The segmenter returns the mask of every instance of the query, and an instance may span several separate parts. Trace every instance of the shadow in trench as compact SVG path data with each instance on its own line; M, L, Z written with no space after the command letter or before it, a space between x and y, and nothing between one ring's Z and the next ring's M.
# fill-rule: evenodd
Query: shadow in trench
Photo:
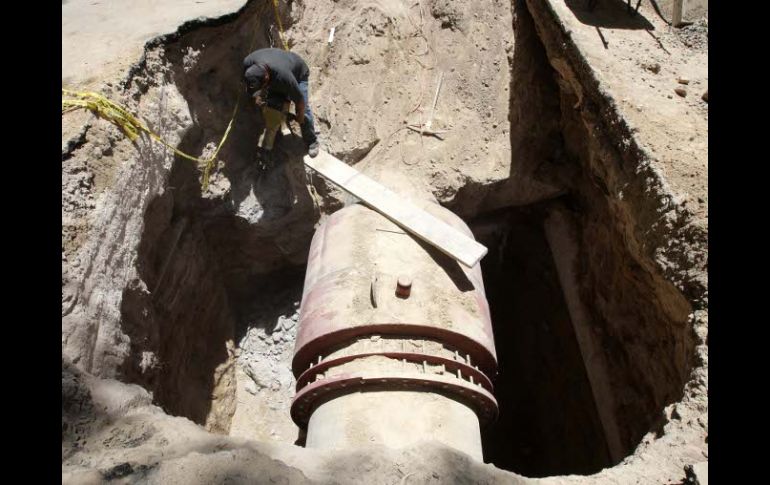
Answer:
M480 218L470 223L478 240L489 248L489 254L482 261L484 281L491 312L500 372L495 384L495 393L500 409L499 419L482 430L485 461L504 469L532 477L573 474L591 474L611 464L589 382L542 224L543 215L536 209L503 210Z
M224 432L230 424L211 414L216 406L227 401L230 352L228 346L233 339L234 316L223 284L199 223L194 217L174 215L171 198L162 196L151 202L145 215L145 228L139 248L137 266L140 279L135 280L124 290L121 308L123 332L130 338L131 352L121 370L124 380L141 385L154 394L154 402L171 414L186 417L215 431Z
M640 0L564 0L567 6L581 23L591 26L610 29L637 30L654 30L652 23L637 10Z

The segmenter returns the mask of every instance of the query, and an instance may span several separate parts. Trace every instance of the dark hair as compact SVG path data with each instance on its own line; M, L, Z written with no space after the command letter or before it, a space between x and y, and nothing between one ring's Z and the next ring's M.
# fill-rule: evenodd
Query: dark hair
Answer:
M244 73L244 77L248 90L252 94L259 90L263 87L268 70L267 66L263 64L256 64L249 67Z

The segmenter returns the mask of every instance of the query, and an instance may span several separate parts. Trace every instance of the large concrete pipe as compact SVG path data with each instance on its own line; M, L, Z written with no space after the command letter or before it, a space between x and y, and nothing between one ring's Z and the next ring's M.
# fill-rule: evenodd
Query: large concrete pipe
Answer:
M295 423L307 429L306 446L316 448L355 448L365 444L381 444L395 448L410 445L422 440L437 440L482 460L480 421L495 419L498 406L491 392L497 364L489 311L479 265L469 269L409 235L380 214L358 203L336 212L319 227L312 241L305 280L293 367L298 389L291 410ZM458 216L434 203L424 203L425 210L472 237L470 230Z

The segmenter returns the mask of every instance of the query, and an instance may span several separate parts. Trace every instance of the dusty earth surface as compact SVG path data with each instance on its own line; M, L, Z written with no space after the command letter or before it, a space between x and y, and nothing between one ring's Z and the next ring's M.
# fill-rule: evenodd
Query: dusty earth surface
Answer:
M464 218L490 249L484 278L498 267L536 276L517 244L543 245L539 252L570 267L574 288L561 274L555 291L583 304L584 335L598 351L594 359L574 350L575 361L536 355L556 384L575 362L592 388L550 388L556 397L573 389L574 401L594 402L599 414L565 410L564 420L595 420L596 433L569 432L538 423L527 445L491 433L485 447L494 464L483 464L434 442L398 451L380 448L327 452L302 448L303 436L288 414L295 383L290 368L308 247L316 225L351 199L301 166L302 146L295 135L279 139L273 160L262 160L255 147L261 120L241 98L240 61L252 48L281 45L271 1L200 2L171 0L125 4L70 0L62 3L62 83L64 88L97 90L126 105L171 144L198 157L212 154L236 108L234 127L219 155L209 190L202 190L200 168L145 137L131 144L115 126L83 110L62 115L62 477L64 483L617 483L708 483L708 301L707 282L708 178L708 14L702 2L689 2L685 28L669 28L670 2L642 2L638 14L628 14L624 0L599 0L591 11L580 0L401 0L278 2L287 43L311 65L311 104L316 116L322 148L387 185L411 193L430 192L442 204ZM538 228L560 221L563 241L501 229L500 213L533 219ZM547 335L572 333L538 328L529 333L545 349L568 353ZM496 329L498 354L525 352L504 329ZM553 457L499 460L489 446ZM407 129L430 120L444 140ZM502 299L510 298L504 272L493 280ZM608 449L576 458L591 439ZM561 413L556 404L545 404L537 416ZM532 291L532 299L551 307L551 297ZM524 428L502 428L499 435L525 434ZM578 320L571 306L566 322ZM441 78L435 111L431 107ZM531 321L548 320L536 312Z
M245 4L244 0L220 0L216 2L207 2L196 0L183 0L171 2L160 2L149 0L133 1L129 11L124 4L107 1L77 0L62 0L62 85L84 90L99 87L102 83L122 78L130 66L142 55L145 43L152 37L174 31L185 21L201 17L217 17L233 12Z

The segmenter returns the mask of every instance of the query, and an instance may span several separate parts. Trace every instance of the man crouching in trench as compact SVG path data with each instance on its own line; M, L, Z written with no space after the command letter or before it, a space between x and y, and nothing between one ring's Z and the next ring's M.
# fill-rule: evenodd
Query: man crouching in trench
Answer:
M269 107L281 111L285 102L292 100L295 104L296 120L301 128L302 137L310 157L318 156L319 145L315 131L313 114L309 104L308 80L310 71L305 61L295 53L274 48L265 48L256 51L248 55L243 61L244 77L249 95L257 100L260 96Z

